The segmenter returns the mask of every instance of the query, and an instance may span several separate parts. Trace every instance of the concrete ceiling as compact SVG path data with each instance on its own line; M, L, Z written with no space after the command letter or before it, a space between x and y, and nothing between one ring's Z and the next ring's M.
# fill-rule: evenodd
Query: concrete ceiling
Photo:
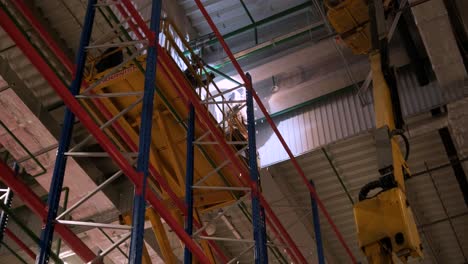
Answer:
M260 49L262 43L269 43L268 47L240 60L242 65L254 75L255 86L271 113L276 112L356 83L364 79L368 70L367 58L360 56L354 56L332 38L326 38L329 34L324 28L317 11L310 7L288 15L276 21L258 28L258 43L255 43L253 30L249 30L228 41L235 52L242 56L242 52ZM8 111L1 119L23 139L30 139L25 143L36 152L47 149L40 157L50 171L53 164L60 122L63 110L60 106L60 100L4 33L0 29L0 72L12 88L4 90L5 82L0 82L1 103ZM315 257L315 251L311 248L314 238L307 213L308 197L297 181L297 175L293 175L288 161L270 167L262 172L264 178L266 195L270 202L275 202L279 190L283 198L275 210L294 236L305 256ZM430 238L426 238L427 248L434 247L436 252L428 258L427 263L448 260L455 264L466 249L458 249L446 220L434 225L430 224L444 217L436 197L435 190L427 181L427 176L422 176L408 183L414 192L412 196L414 203L420 205L417 214L421 216L421 225L427 225L429 236L440 238L440 242L435 242ZM300 157L309 177L317 181L318 189L356 255L360 255L356 245L352 220L352 210L335 179L328 164L318 150ZM374 147L369 133L327 146L334 161L355 197L357 190L363 183L376 176ZM32 1L37 17L41 18L61 43L62 47L71 57L75 54L84 14L84 2L79 0ZM202 0L223 34L250 25L251 21L239 1ZM164 5L168 15L176 15L178 23L191 38L210 39L208 26L192 1L177 0ZM447 162L447 158L440 155L441 143L433 133L412 138L416 150L410 164L419 170L425 161L432 167ZM459 206L460 194L452 180L437 183L446 187L445 192L451 194L441 199L451 208L450 215L455 217L457 233L464 234L461 245L466 248L466 209ZM308 1L251 0L245 2L254 19L258 21ZM100 194L98 200L76 213L76 218L85 218L121 207L113 195ZM73 174L77 177L81 188L85 182L90 190L107 175L94 166L88 166L72 161L74 167ZM327 257L330 263L346 263L345 255L327 226L324 223ZM238 208L228 215L231 222L242 236L248 237L252 231ZM225 56L215 44L205 51L207 60L214 65L224 64ZM0 137L1 142L18 160L26 155L2 133ZM97 248L104 248L109 245L95 229L86 233ZM93 39L97 39L109 29L102 16L98 17ZM148 18L147 0L134 0L144 17ZM233 257L241 252L242 247L226 243L224 246ZM50 173L42 176L36 180L46 191L49 187ZM228 225L221 223L217 225L219 234L234 235ZM437 181L452 176L448 169L433 174ZM297 31L301 34L285 42L276 43L291 31ZM226 73L233 73L231 66L225 65L219 68ZM247 263L253 257L251 252L242 256ZM435 35L424 35L426 46L432 42L429 38ZM273 75L279 89L273 93ZM81 194L74 190L71 197L76 200ZM174 248L180 251L178 240L174 238ZM122 256L116 256L111 259L117 264ZM131 187L124 182L119 190ZM407 63L407 57L398 61L403 65ZM56 105L57 109L53 111L46 110ZM71 181L68 185L76 185L78 181ZM396 49L398 54L405 53L400 49ZM343 58L337 49L343 51Z

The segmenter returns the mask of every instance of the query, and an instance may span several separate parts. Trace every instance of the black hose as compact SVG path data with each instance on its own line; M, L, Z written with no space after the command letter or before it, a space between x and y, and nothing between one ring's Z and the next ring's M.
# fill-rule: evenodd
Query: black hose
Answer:
M370 182L363 186L360 191L359 194L359 201L361 201L367 199L367 196L369 193L371 191L378 188L381 188L381 182L380 180L376 180L371 182Z
M386 175L381 177L377 180L368 183L362 187L359 193L359 201L361 201L370 198L366 196L370 193L369 192L375 189L380 188L384 191L388 190L397 186L397 184L394 179L393 174L388 174Z
M400 129L396 129L391 132L391 134L392 136L397 135L401 137L402 137L403 140L405 145L405 149L406 151L404 156L404 160L407 161L409 157L410 151L410 146L409 141L405 134L404 135L404 130Z

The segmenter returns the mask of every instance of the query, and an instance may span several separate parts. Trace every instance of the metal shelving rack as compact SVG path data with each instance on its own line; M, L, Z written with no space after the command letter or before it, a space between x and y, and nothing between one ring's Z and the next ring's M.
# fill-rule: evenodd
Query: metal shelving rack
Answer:
M205 86L207 97L202 99L188 83L183 74L169 55L158 43L161 9L161 0L154 0L152 5L150 26L147 25L129 0L123 0L118 2L89 0L75 68L63 53L27 10L22 1L18 1L17 7L23 14L66 67L74 75L70 90L66 87L3 11L0 9L1 25L59 95L67 107L49 197L47 211L28 190L28 188L14 179L8 178L8 184L16 188L15 193L27 201L26 204L37 207L35 212L40 215L45 224L41 237L41 250L36 263L48 263L54 229L62 231L62 236L72 249L86 262L99 263L105 255L129 238L131 242L129 258L130 263L142 263L143 236L146 205L147 202L166 222L185 245L184 263L192 263L192 253L200 263L210 263L210 260L195 240L207 240L221 262L226 263L231 262L214 242L227 239L210 237L204 232L206 225L202 226L194 217L193 189L213 189L235 191L240 191L244 193L232 207L250 197L252 201L253 240L237 242L254 243L255 263L268 263L267 244L267 233L272 232L282 244L286 245L285 250L293 263L308 263L263 196L259 187L255 137L254 102L258 105L289 155L296 169L303 179L312 196L334 230L354 263L355 259L312 186L306 178L303 172L253 88L250 76L244 73L207 12L200 0L194 0L244 82L230 90L246 87L247 95L245 100L234 101L247 108L248 142L229 141L224 136L221 128L225 125L226 112L233 101L226 100L220 90L213 96ZM99 102L99 96L110 97L135 96L135 93L121 94L93 94L92 89L99 80L91 85L85 84L83 78L86 66L87 50L112 46L127 47L137 43L143 45L134 55L115 68L117 69L146 50L147 54L144 91L131 107L141 103L142 108L139 146L131 146L131 152L122 152L104 132L105 128L111 126L125 139L125 131L115 121L123 115L130 107L113 116ZM186 101L189 118L187 125L186 190L185 203L179 200L161 176L149 163L149 146L153 113L156 67L158 60L163 66L160 70L172 73L174 86ZM64 217L121 175L127 176L135 186L135 192L133 204L132 226L62 220ZM59 204L67 157L110 157L121 170L58 216ZM215 174L229 163L239 172L239 187L225 186L204 186L200 181L195 184L193 178L194 160L194 147L204 144L217 144L221 155L228 157L205 178ZM110 44L92 45L90 39L96 10L114 5L139 40ZM110 247L97 255L70 234L67 225L84 225L96 227L128 230L128 233ZM79 152L80 143L70 149L70 144L75 118L89 131L90 135L86 140L94 138L105 152ZM147 185L149 175L153 176L160 185L169 195L175 205L186 217L185 229L180 226L160 199ZM91 100L109 121L99 127L77 100ZM215 104L223 113L223 121L216 123L207 108L207 104ZM241 151L236 152L231 145L244 144L242 150L248 149L248 166L239 158ZM207 132L203 137L195 138L195 124L201 124ZM0 166L0 172L9 173L7 169ZM79 93L83 83L86 88Z

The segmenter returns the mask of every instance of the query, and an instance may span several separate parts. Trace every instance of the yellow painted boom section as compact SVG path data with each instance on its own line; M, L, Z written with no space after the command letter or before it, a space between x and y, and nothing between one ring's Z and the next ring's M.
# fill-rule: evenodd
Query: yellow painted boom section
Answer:
M155 87L166 98L167 102L163 101L160 96L155 95L154 108L155 114L153 119L152 132L150 163L159 172L179 198L183 198L185 190L186 131L184 127L169 110L167 103L173 108L180 119L186 121L188 117L188 109L183 99L168 76L163 74L161 70L157 70ZM94 88L95 94L106 93L122 93L143 91L144 83L144 75L134 63L129 63L126 67L111 76ZM197 147L195 153L195 167L194 178L196 182L220 165L226 159L219 155L216 145L203 145L206 156ZM194 189L195 208L199 211L209 210L221 204L226 205L227 202L235 202L234 196L228 191L208 191L200 189ZM140 123L141 105L140 103L117 121L129 138L120 138L116 145L138 145L138 139ZM210 176L203 184L209 186L240 186L237 175L228 165L219 171L224 175L224 179L218 174ZM139 99L137 95L96 99L101 101L114 116ZM199 121L196 122L196 139L205 133ZM89 103L88 108L96 117L100 115L99 110ZM104 76L106 71L87 80L90 84ZM145 66L145 55L137 59L144 68ZM210 165L208 157L215 163Z

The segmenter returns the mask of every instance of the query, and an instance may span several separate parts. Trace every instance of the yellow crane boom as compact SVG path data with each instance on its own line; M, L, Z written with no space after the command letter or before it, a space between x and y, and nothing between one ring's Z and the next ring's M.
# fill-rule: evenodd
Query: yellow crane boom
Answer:
M400 148L397 136L404 136L401 127L402 120L399 108L398 99L394 80L388 64L388 56L385 20L385 9L390 7L392 0L326 0L327 16L331 24L342 39L356 54L369 54L372 76L376 131L375 136L377 151L377 158L380 175L379 179L366 184L361 190L359 196L359 202L353 207L359 244L370 263L396 263L398 258L405 263L409 257L422 258L422 246L411 208L406 196L404 178L410 175L408 166ZM369 194L376 189L380 189L378 193L369 198Z

